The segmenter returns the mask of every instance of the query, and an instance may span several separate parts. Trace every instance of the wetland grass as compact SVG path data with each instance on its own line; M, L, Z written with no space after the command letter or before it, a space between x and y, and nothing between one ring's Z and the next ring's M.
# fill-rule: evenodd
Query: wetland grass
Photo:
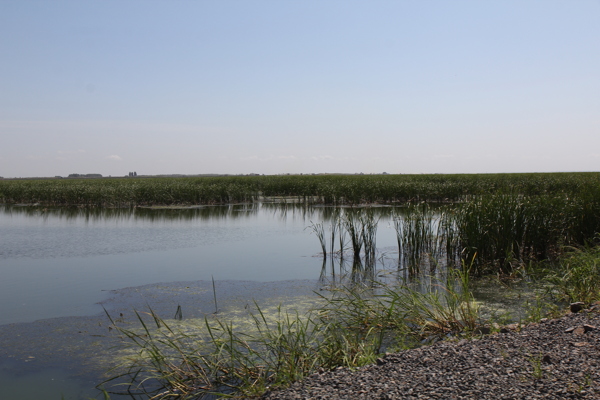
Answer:
M600 247L588 247L582 248L569 248L556 265L544 271L543 279L551 285L551 294L554 300L571 303L576 302L582 302L588 305L600 300Z
M472 197L490 194L507 194L527 196L536 196L564 194L570 197L591 197L596 204L599 197L600 173L539 173L535 174L471 174L449 175L336 175L256 176L122 178L80 179L42 179L0 180L0 202L11 204L17 203L51 205L71 205L93 207L128 207L162 205L227 204L245 202L255 202L267 199L284 199L305 204L353 205L366 204L394 204L427 202L450 203L469 201ZM588 212L595 214L595 207ZM597 225L593 224L588 229L594 229Z
M112 325L134 350L127 362L113 370L113 376L98 387L110 394L129 394L137 398L160 399L198 399L213 395L226 396L235 394L249 396L260 394L272 388L283 387L319 370L331 370L340 366L352 368L372 363L386 350L419 346L422 341L471 330L478 318L477 308L472 306L466 280L457 271L445 283L430 287L430 292L422 293L405 286L392 288L375 285L368 287L340 287L327 296L321 296L323 305L304 314L278 308L275 315L268 315L255 303L250 316L252 329L241 332L234 328L234 322L207 315L204 322L185 332L177 328L181 320L165 321L153 312L136 313L139 327L121 326L111 318Z

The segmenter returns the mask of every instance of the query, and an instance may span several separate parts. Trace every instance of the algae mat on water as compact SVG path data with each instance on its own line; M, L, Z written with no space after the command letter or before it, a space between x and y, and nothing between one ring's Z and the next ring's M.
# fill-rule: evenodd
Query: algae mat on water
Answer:
M39 386L46 388L45 397L60 399L103 398L94 387L105 379L109 369L120 364L131 355L131 349L121 346L125 344L104 313L94 316L56 318L27 323L0 325L0 381L2 385L0 397L16 392L21 400L39 399ZM190 333L202 325L205 317L212 318L215 311L214 297L216 293L219 318L236 324L245 329L249 309L253 307L255 300L264 312L275 314L280 306L285 310L303 312L318 305L318 297L313 293L321 287L317 281L297 281L272 282L230 281L215 281L215 293L211 281L162 283L121 289L112 292L112 297L101 303L107 311L122 326L137 330L139 323L135 318L135 310L143 313L151 309L162 318L182 330ZM182 320L175 319L178 309Z

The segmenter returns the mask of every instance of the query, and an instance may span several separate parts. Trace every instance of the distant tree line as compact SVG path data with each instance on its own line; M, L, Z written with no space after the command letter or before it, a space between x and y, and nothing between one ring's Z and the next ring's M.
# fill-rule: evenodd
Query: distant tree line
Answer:
M70 174L69 173L68 178L100 178L104 177L100 174L79 174L73 173L75 174Z

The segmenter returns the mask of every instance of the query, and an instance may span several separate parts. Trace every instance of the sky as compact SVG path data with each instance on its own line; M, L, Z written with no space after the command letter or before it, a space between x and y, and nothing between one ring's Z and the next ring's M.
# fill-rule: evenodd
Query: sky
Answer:
M433 0L312 0L48 1L0 1L0 177L66 176L72 173L123 176L134 170L139 175L173 174L398 173L474 173L600 171L600 0L437 1Z

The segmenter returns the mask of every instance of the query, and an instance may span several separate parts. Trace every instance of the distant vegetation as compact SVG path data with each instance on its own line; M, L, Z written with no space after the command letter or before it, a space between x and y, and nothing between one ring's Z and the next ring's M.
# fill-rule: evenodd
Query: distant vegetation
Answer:
M68 175L68 178L101 178L104 177L100 174L80 174L74 173Z
M586 198L598 198L600 189L600 173L549 173L545 174L472 174L450 175L334 175L240 176L167 178L135 178L121 179L99 178L95 179L7 180L0 181L0 201L6 203L21 203L60 206L124 207L160 205L226 204L244 202L253 202L265 197L328 205L387 204L413 202L463 202L482 195L497 194L528 196L561 196L566 199L582 196Z

